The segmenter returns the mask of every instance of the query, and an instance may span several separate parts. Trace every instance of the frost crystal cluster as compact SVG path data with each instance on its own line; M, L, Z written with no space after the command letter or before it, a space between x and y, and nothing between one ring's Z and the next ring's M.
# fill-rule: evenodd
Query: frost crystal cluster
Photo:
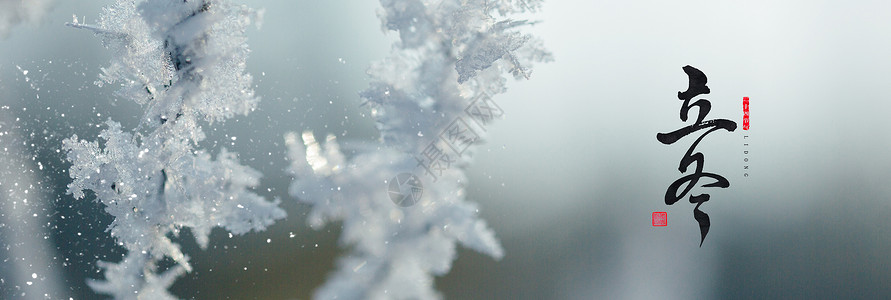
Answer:
M252 78L244 72L247 53L245 29L257 15L251 10L220 0L155 0L137 1L120 0L105 8L96 26L73 22L70 26L88 29L99 35L115 57L110 66L102 69L101 82L120 84L119 95L143 105L147 109L133 133L123 130L119 123L109 120L99 136L101 141L86 141L74 136L64 141L63 147L71 164L68 192L78 199L85 197L85 191L91 191L114 219L108 230L127 253L120 263L101 262L106 280L88 282L95 291L112 295L118 299L160 299L173 298L166 290L179 275L192 269L188 258L170 238L179 235L182 228L190 228L200 246L206 249L212 228L221 227L237 235L254 230L260 231L286 215L274 202L269 202L249 189L258 185L260 173L238 162L235 154L224 149L215 157L195 147L204 137L199 121L219 121L253 110L258 100L250 86ZM160 262L166 259L174 261L172 267L162 269Z
M295 178L290 189L291 195L313 206L308 221L314 229L332 221L343 221L342 243L352 250L338 262L338 269L315 296L322 299L427 299L441 296L433 288L433 276L447 274L455 257L457 243L497 258L503 257L503 249L485 222L477 217L477 206L465 200L467 179L462 170L473 148L450 161L451 168L435 170L435 175L422 170L417 159L452 121L465 114L465 109L474 99L489 98L505 91L505 72L519 78L528 77L530 63L552 59L537 40L517 30L530 22L509 19L510 15L536 11L540 5L539 1L481 0L381 0L383 8L380 14L384 29L398 32L400 38L387 58L372 65L368 72L372 78L372 85L360 95L370 107L380 131L382 142L342 153L334 136L328 136L322 144L308 131L299 136L292 134L286 136L292 162L291 171ZM387 181L402 172L414 172L423 178L436 178L425 182L421 202L408 208L397 207L387 196Z

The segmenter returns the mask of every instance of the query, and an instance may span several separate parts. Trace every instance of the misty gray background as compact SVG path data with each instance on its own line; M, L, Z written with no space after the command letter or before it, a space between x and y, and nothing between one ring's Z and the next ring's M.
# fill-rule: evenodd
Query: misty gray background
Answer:
M449 299L542 299L839 298L891 298L891 238L889 234L891 138L884 125L891 106L891 7L883 1L853 1L842 4L825 1L748 1L740 3L693 1L550 1L532 18L542 21L531 29L555 55L556 62L536 66L531 80L511 81L508 92L494 98L506 113L504 119L489 127L488 143L481 146L470 169L469 195L503 243L507 254L500 262L463 248L450 274L437 279L436 286ZM262 101L257 112L206 127L208 148L226 147L239 153L241 161L264 172L260 194L281 198L290 216L266 231L229 239L221 229L214 232L209 250L201 251L187 234L182 240L196 270L180 279L171 290L179 297L206 299L305 299L324 281L339 253L337 224L316 232L304 225L306 208L287 195L283 137L286 132L307 130L335 134L341 139L376 139L374 126L356 94L368 85L364 71L369 62L385 57L395 36L381 32L376 1L236 1L267 10L262 28L248 30L252 53L248 63ZM21 155L42 163L40 191L51 210L46 213L55 259L68 295L79 299L95 297L82 280L101 277L95 259L118 260L123 254L103 232L110 221L97 204L63 195L68 179L58 150L61 140L74 134L92 140L108 116L132 129L142 108L113 95L114 87L92 85L110 55L91 34L63 26L75 14L91 24L107 1L58 1L40 22L19 25L0 44L0 101L31 144ZM729 189L697 188L713 197L701 208L711 216L711 230L702 248L691 204L684 200L667 207L662 200L667 186L683 175L676 168L695 134L669 147L655 140L656 133L672 131L688 124L680 121L677 91L686 89L688 79L680 68L689 63L708 75L712 108L708 118L729 118L741 125L734 133L710 133L697 149L706 155L705 170L728 177ZM742 131L741 99L751 97L751 131ZM653 211L668 211L668 227L652 227L650 216ZM748 135L750 176L743 178L743 135ZM15 294L5 285L3 298Z

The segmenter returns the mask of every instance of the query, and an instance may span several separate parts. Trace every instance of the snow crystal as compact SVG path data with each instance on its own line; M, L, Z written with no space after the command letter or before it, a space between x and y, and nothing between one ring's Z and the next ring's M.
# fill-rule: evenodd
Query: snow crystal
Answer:
M94 31L116 55L110 66L102 69L101 80L107 83L121 83L120 96L146 105L147 109L134 133L124 131L120 124L109 119L98 137L104 142L82 140L74 136L62 142L71 165L69 173L73 180L68 186L68 192L78 199L86 197L84 191L91 190L114 219L109 229L113 237L129 251L120 263L100 262L107 279L88 282L94 290L119 298L172 299L166 290L179 275L192 270L187 256L167 236L179 234L181 227L190 227L200 247L207 248L212 228L219 226L235 234L243 234L253 230L261 231L286 214L276 205L249 190L259 184L260 172L239 164L236 154L223 149L215 156L194 147L205 138L198 121L218 121L249 112L258 101L250 87L252 78L244 70L248 51L244 31L255 14L248 9L220 0L169 1L157 0L120 0L105 8L96 27L73 22L68 25ZM165 257L171 258L177 265L165 270L158 270L158 262Z
M497 258L503 257L503 249L484 221L478 218L478 206L464 199L466 177L461 167L445 170L436 182L425 182L421 203L405 208L397 207L388 197L385 183L396 174L417 169L418 164L413 155L421 153L424 146L465 110L470 100L481 95L494 95L505 91L505 71L519 78L528 77L531 62L550 60L550 55L537 40L517 30L532 23L507 19L509 15L538 9L540 1L449 0L432 3L416 0L381 0L383 10L380 15L384 29L398 31L400 38L389 56L368 68L373 83L360 95L369 106L380 131L383 145L371 145L346 160L333 136L320 143L310 131L285 136L292 164L289 170L295 179L290 188L290 195L313 206L307 220L312 228L318 228L329 222L343 221L343 230L340 241L351 252L339 260L337 270L315 296L321 299L427 299L440 296L433 288L433 276L447 274L455 257L457 243ZM456 165L466 166L468 161L463 157Z

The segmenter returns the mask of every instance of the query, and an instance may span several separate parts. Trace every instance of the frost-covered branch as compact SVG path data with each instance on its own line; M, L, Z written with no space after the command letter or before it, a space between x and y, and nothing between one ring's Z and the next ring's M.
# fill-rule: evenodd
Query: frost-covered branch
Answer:
M503 250L493 233L477 215L477 206L465 200L467 179L462 169L485 131L484 124L477 124L475 138L461 140L466 146L436 166L447 168L432 168L420 160L433 146L443 158L441 139L450 125L460 118L465 126L474 112L466 109L476 101L491 101L491 97L505 91L505 72L518 78L529 77L531 63L551 59L539 41L518 30L529 22L508 19L513 14L538 10L540 1L510 1L456 0L434 1L406 0L381 0L383 29L397 31L400 37L389 57L371 66L368 72L374 81L361 95L378 124L383 143L358 149L348 158L341 152L334 136L328 136L323 143L317 142L311 131L286 136L292 162L291 171L295 178L290 190L292 196L312 205L308 223L316 229L329 221L343 221L341 242L352 251L338 262L338 269L315 296L321 299L424 299L440 297L433 287L433 275L445 275L450 270L458 243L496 258L503 257ZM417 177L425 178L423 197L417 205L405 208L395 205L388 196L387 184L395 175L406 172L417 173Z
M119 123L109 120L100 135L101 142L81 140L76 136L64 141L63 146L71 163L69 193L80 200L88 189L114 218L109 230L119 244L129 251L120 263L102 263L106 280L88 282L94 290L121 298L163 299L173 297L166 291L178 275L191 270L188 258L170 238L179 234L182 228L190 227L201 248L207 248L212 227L222 227L235 234L262 230L285 215L284 211L250 190L258 185L260 173L238 163L236 155L223 149L215 158L195 146L205 137L198 121L219 121L251 111L258 101L250 86L252 79L244 70L248 52L244 31L255 15L253 11L222 0L148 0L144 1L118 0L115 4L105 8L97 25L89 26L74 22L70 26L89 29L101 37L106 46L115 52L111 65L102 69L101 82L121 84L119 95L145 106L146 110L133 134L124 131ZM173 259L174 266L166 270L159 269L159 262L166 258Z

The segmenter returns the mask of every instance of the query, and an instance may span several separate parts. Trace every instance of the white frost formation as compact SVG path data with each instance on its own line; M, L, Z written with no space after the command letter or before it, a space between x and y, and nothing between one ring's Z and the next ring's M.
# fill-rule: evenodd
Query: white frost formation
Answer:
M88 282L95 291L112 295L117 299L162 299L173 298L166 290L180 274L191 270L188 259L170 239L186 227L190 228L201 247L206 248L212 227L222 227L235 234L243 234L253 230L261 231L285 215L284 210L249 190L258 185L261 173L238 163L236 155L223 149L215 158L195 146L205 137L198 121L221 121L237 114L247 114L258 102L250 86L252 79L244 70L248 51L244 31L257 14L245 7L235 6L224 0L193 0L181 1L159 0L120 0L105 8L96 26L73 23L69 26L93 30L114 53L113 61L100 76L102 82L121 84L120 96L147 106L135 133L124 132L119 123L109 120L100 135L102 142L79 140L76 135L62 143L71 164L69 193L80 200L89 189L115 219L108 230L128 252L121 263L102 262L106 280ZM167 258L172 259L174 266L161 271L158 263Z
M506 91L504 73L509 72L518 78L529 77L529 63L552 59L537 40L516 30L529 22L508 19L513 14L537 11L541 1L479 0L381 0L383 8L380 15L385 30L397 31L400 37L389 57L371 66L368 72L373 79L372 85L360 94L369 106L381 132L382 144L358 148L345 158L334 137L329 135L323 145L316 141L311 131L300 136L289 134L286 138L292 162L290 172L296 177L290 189L291 195L313 206L308 221L312 227L318 228L331 221L343 221L342 243L352 251L338 262L338 269L315 296L321 299L426 299L441 297L433 288L433 276L447 274L454 259L457 243L497 258L503 257L503 250L493 233L477 215L477 206L465 200L466 177L462 170L473 147L454 158L448 169L434 171L437 180L424 180L424 196L416 206L405 208L397 207L387 196L387 182L398 173L413 172L420 178L430 179L416 160L451 122L465 114L465 108L474 99L487 98Z

